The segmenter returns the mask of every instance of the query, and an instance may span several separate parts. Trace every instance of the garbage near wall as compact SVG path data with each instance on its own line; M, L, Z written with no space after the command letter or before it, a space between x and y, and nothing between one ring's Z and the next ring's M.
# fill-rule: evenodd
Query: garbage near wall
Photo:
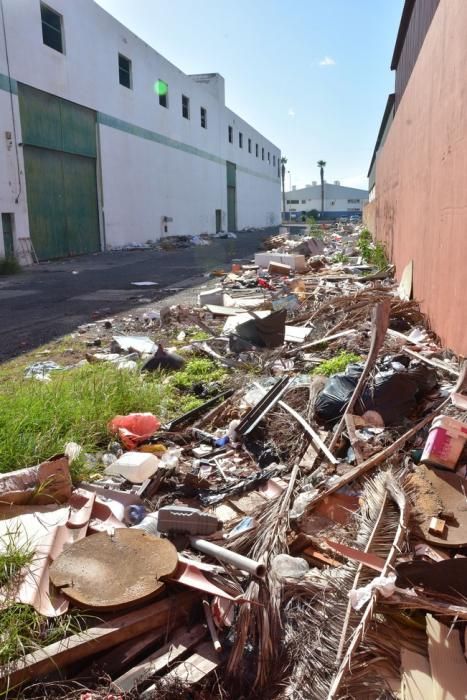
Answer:
M0 668L0 688L4 697L133 698L214 698L225 699L450 698L460 700L467 688L466 636L467 510L467 366L437 342L415 300L400 296L391 266L381 269L364 263L357 252L361 227L334 225L318 237L284 232L272 238L253 261L234 261L233 270L216 271L216 288L200 294L197 306L168 308L104 347L90 348L86 361L98 362L112 353L136 366L121 371L161 372L161 379L182 370L187 356L206 356L228 369L228 385L208 392L202 405L166 424L156 415L131 411L111 421L101 470L92 481L71 484L68 464L80 454L80 445L64 445L64 454L30 468L0 476L0 555L25 545L30 555L11 577L0 570L0 588L4 610L23 602L54 621L73 610L80 613L82 626ZM206 336L177 349L162 346L162 333L184 341L187 325L196 325Z

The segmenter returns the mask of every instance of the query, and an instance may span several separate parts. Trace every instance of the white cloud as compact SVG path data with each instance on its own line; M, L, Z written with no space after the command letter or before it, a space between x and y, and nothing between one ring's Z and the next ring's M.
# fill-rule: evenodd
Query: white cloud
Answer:
M332 58L328 56L325 56L319 63L320 66L332 66L336 64L336 61Z
M295 117L295 110L294 112L293 108L289 108L288 112L288 116L293 117Z

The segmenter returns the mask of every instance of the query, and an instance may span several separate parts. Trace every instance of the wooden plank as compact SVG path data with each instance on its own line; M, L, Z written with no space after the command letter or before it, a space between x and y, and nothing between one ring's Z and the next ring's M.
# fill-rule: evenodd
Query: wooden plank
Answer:
M428 650L433 682L433 700L461 700L467 698L467 669L460 642L459 633L456 629L447 627L434 618L430 613L426 615L426 627L428 639Z
M402 647L401 652L402 684L401 682L401 700L432 700L433 696L433 685L430 666L429 662L427 658L406 648Z
M185 653L202 640L206 633L206 628L202 625L198 625L188 632L182 628L177 631L169 642L145 659L139 664L122 675L114 681L112 685L119 691L125 692L130 690L139 682L150 675L159 672Z
M173 679L177 679L185 683L194 684L201 680L215 669L219 664L219 658L214 649L211 641L206 641L197 648L194 654L185 661L180 664L166 675L165 678L168 681Z
M156 643L166 638L170 631L170 627L168 624L151 631L134 639L130 640L110 649L105 655L96 659L96 664L112 677L126 669L135 662L138 657L153 650Z
M18 660L14 669L7 667L0 668L0 688L13 687L25 681L37 678L49 672L96 654L118 644L143 634L154 628L165 625L169 620L173 622L180 621L189 613L192 604L197 598L196 594L188 592L149 605L116 618L33 652Z

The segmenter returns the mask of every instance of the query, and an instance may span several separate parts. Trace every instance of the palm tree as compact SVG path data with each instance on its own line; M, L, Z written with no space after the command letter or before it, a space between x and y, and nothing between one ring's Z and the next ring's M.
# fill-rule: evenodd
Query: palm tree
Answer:
M280 160L281 164L281 172L282 186L283 208L283 212L287 211L286 210L285 201L285 178L287 158L282 156Z
M321 216L323 216L324 212L324 167L326 166L326 162L323 160L318 160L317 165L320 169L321 191Z

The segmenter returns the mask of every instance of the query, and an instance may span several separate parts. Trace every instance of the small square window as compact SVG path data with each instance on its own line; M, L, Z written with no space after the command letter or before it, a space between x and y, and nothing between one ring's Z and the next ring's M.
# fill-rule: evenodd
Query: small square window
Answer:
M188 97L184 95L182 95L182 115L185 119L189 119L190 117L190 101Z
M250 153L251 155L252 149L252 143L251 138L248 138L248 153Z
M243 148L243 135L240 131L239 133L239 147L242 148Z
M119 54L119 81L121 85L127 88L131 89L131 61L123 55Z
M262 159L264 162L265 158L265 150L263 146L261 150L262 155Z
M228 128L228 137L229 143L233 143L233 127L229 125Z
M259 147L257 143L256 142L255 149L255 153L256 157L259 157Z
M205 129L207 129L207 109L203 107L202 106L200 110L201 120L201 127Z
M41 17L42 29L43 43L53 49L63 54L62 21L62 17L61 15L45 5L41 3Z
M168 108L168 85L165 81L158 79L155 84L155 91L158 96L159 100L159 104L165 108Z

